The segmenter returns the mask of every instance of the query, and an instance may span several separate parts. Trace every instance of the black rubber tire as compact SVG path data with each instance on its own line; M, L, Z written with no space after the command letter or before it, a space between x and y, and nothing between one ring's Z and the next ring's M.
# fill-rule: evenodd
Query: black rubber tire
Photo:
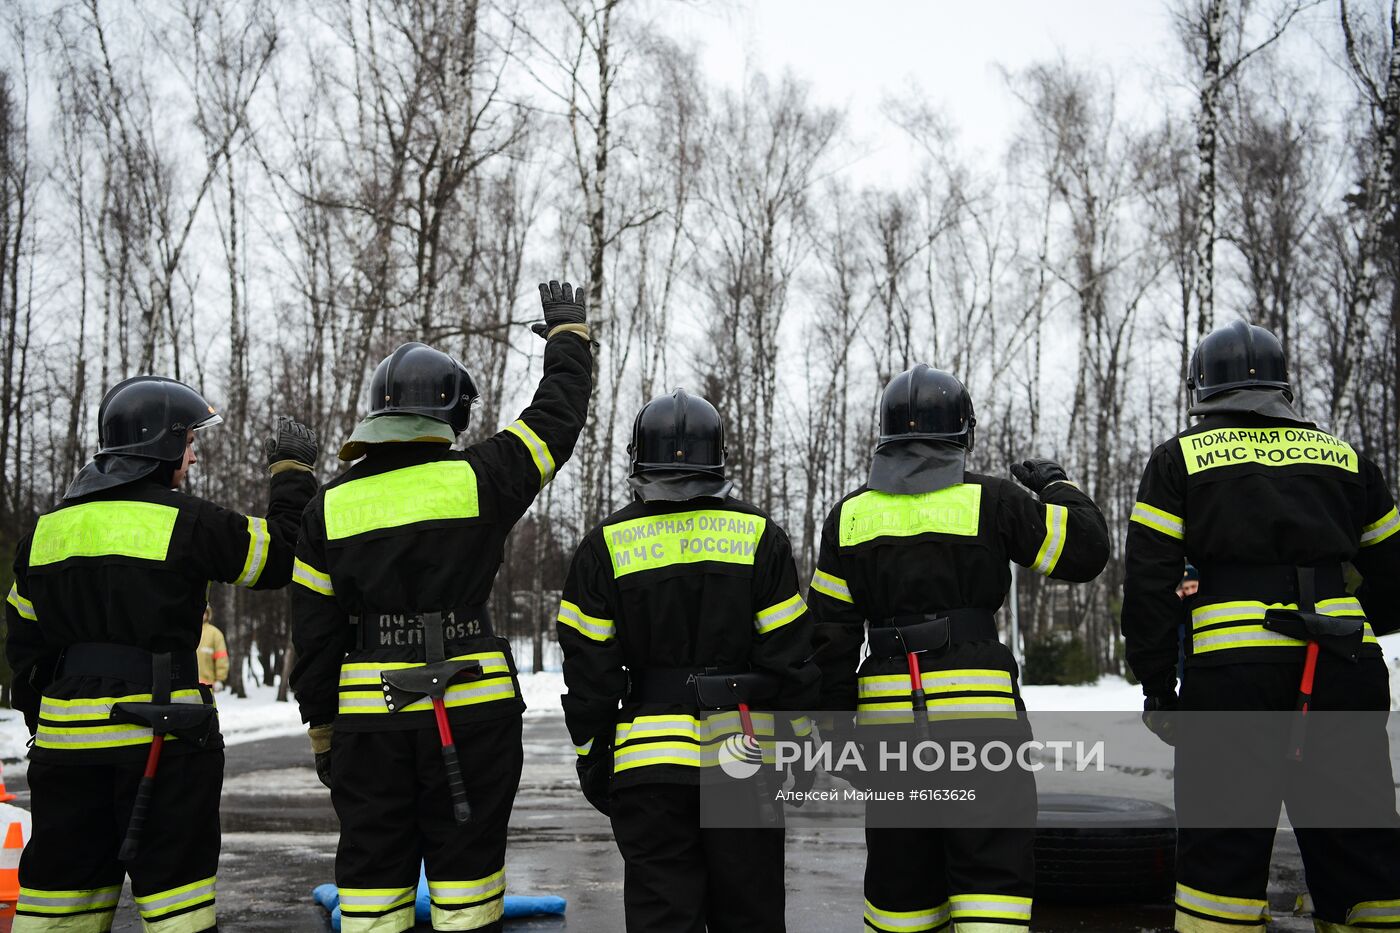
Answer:
M1094 904L1157 903L1172 898L1175 877L1176 831L1173 811L1158 804L1135 799L1089 795L1046 795L1040 797L1038 826L1035 842L1036 875L1035 898L1041 902L1080 905Z

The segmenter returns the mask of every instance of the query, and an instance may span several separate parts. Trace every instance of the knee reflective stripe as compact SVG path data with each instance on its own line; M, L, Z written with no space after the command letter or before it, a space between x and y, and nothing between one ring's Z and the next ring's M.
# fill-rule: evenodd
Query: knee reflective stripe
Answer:
M518 420L506 426L504 430L519 438L529 452L540 476L541 488L555 476L556 464L547 444L522 420Z
M1387 513L1378 520L1364 526L1359 542L1362 547L1375 545L1387 539L1400 530L1400 513L1393 506Z
M504 869L484 878L466 881L428 881L433 929L441 931L475 930L501 919L504 915L504 895L506 888Z
M996 894L960 894L950 897L951 914L955 931L980 932L982 928L998 930L998 933L1009 933L1017 926L1023 925L1028 928L1031 919L1032 897Z
M590 616L582 611L578 605L563 599L556 621L573 629L593 641L602 642L610 641L615 637L616 628L613 620Z
M397 670L424 666L414 662L350 662L342 665L340 670L338 710L340 714L382 714L425 711L432 710L431 700L423 698L397 711L389 710L384 696L381 672L389 670ZM478 660L482 667L484 679L459 683L449 686L444 702L448 708L452 708L515 698L517 694L504 653L496 651L455 656L452 660Z
M1192 609L1192 651L1196 654L1236 648L1301 648L1306 642L1280 635L1265 628L1262 623L1269 608L1297 609L1296 603L1266 603L1255 600L1241 600L1206 604ZM1315 605L1316 612L1333 617L1365 617L1360 602L1351 596L1319 600ZM1363 643L1376 644L1377 639L1368 621L1363 623Z
M1361 902L1352 907L1347 913L1347 924L1363 929L1380 928L1388 928L1400 924L1400 899Z
M120 900L121 884L94 889L59 891L21 887L16 910L17 917L43 918L26 922L17 919L14 929L21 930L25 928L66 933L106 933L110 928L113 914Z
M853 598L846 580L821 570L817 569L810 584L812 589L835 600L848 603L853 603Z
M1177 882L1175 900L1178 919L1178 930L1184 933L1193 933L1197 930L1206 932L1227 929L1237 932L1242 925L1262 930L1267 919L1267 901L1263 899L1242 898L1208 893ZM1181 917L1183 913L1211 922L1213 926L1194 925L1189 928L1181 926Z
M950 907L948 901L934 907L910 911L899 911L885 910L875 906L867 899L865 903L864 921L865 929L882 933L924 933L924 931L939 931L945 929L950 921Z
M245 563L236 583L242 586L253 587L258 581L267 561L270 541L266 519L247 516L248 533L250 541Z
M1178 907L1175 913L1173 929L1176 933L1265 933L1265 921L1252 922L1213 920L1189 913Z
M411 887L362 889L342 887L339 891L342 920L341 933L402 933L414 927L414 905L416 897L416 886Z
M323 596L335 596L332 581L329 575L318 570L311 565L295 557L293 565L292 581Z
M1032 569L1043 575L1048 575L1053 572L1063 552L1067 535L1068 509L1062 505L1045 504L1045 522L1047 529L1045 537L1032 565Z
M1136 522L1167 536L1179 540L1184 539L1185 526L1182 518L1166 511L1139 501L1135 503L1130 516L1130 521Z
M110 719L112 705L125 702L152 702L152 695L148 693L114 697L58 699L46 696L42 697L35 741L36 747L68 750L123 747L150 743L152 736L151 728L130 724L113 724ZM203 704L203 698L197 689L174 691L170 702L186 704Z
M145 933L197 933L215 927L215 877L205 879L153 894L134 898L141 916Z
M760 611L755 615L754 624L756 632L760 635L766 634L798 618L806 611L806 607L800 595L794 594L792 597Z
M38 621L32 602L19 594L16 584L12 584L6 601L15 608L20 617L29 621Z

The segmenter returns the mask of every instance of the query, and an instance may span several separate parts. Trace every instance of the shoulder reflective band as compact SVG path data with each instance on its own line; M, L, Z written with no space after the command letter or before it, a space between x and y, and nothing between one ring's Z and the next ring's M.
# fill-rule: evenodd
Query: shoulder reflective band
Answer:
M853 598L846 580L816 568L811 584L811 588L833 599L848 603L853 603Z
M575 604L566 600L562 600L557 618L558 622L573 629L589 639L600 642L611 641L615 635L615 625L613 620L594 617L585 613Z
M1306 465L1328 466L1356 474L1359 468L1357 454L1349 444L1321 431L1299 428L1223 428L1178 438L1189 475L1220 467L1248 465L1275 467Z
M432 918L432 928L440 930L473 930L485 927L504 917L505 874L503 869L483 878L460 881L436 881L429 879L428 886Z
M247 556L242 570L236 582L240 586L251 587L256 585L267 562L270 538L266 519L248 516L247 525L249 544Z
M766 527L766 519L760 516L722 510L701 510L640 518L604 526L604 534L616 577L673 565L710 562L750 565L754 564L757 547Z
M165 561L179 510L174 507L135 501L103 501L88 503L54 511L40 517L33 536L29 564L36 567L76 557L120 556L157 561Z
M1046 534L1032 565L1033 570L1047 576L1053 572L1063 552L1067 535L1068 509L1061 505L1045 504L1045 515Z
M839 545L851 546L882 537L906 537L929 533L936 533L969 537L976 536L979 530L979 518L982 487L978 484L958 484L935 492L912 495L897 495L868 490L842 504L839 522Z
M806 611L806 607L800 595L795 594L790 598L758 612L754 618L755 631L761 635L769 633L799 617Z
M876 931L941 931L950 921L950 904L946 901L940 905L917 910L894 911L881 909L867 899L865 903L864 921L867 928Z
M972 893L952 895L949 900L952 919L959 930L975 930L978 919L998 924L1000 929L1009 923L1028 925L1031 919L1032 898L1000 894L985 894ZM1008 933L1015 927L1006 927Z
M17 584L12 584L6 601L15 608L20 617L30 621L37 621L37 617L32 603L18 593Z
M477 479L470 465L462 460L447 460L413 466L345 483L328 489L325 494L324 513L328 539L334 540L386 528L398 527L428 521L472 518L479 515Z
M1184 540L1184 522L1181 518L1166 511L1139 501L1134 504L1130 517L1130 521L1136 522L1175 539Z
M1364 547L1377 544L1387 539L1400 530L1400 513L1393 506L1387 514L1378 520L1365 526L1360 537L1360 545Z
M547 444L522 420L518 420L506 426L504 430L519 438L529 452L540 475L540 485L544 487L553 477L556 470L556 464Z
M1253 899L1211 894L1177 882L1175 894L1175 903L1177 907L1202 916L1249 924L1262 923L1266 920L1267 900Z
M100 912L116 910L123 886L114 885L92 889L68 890L48 890L20 887L16 913L22 915L57 917L95 912L99 915L92 917L91 930L95 933L110 928L110 917L101 917ZM70 920L62 929L72 930L76 933L87 933L83 921Z
M298 558L295 558L293 564L292 581L323 596L333 596L334 592L331 577Z

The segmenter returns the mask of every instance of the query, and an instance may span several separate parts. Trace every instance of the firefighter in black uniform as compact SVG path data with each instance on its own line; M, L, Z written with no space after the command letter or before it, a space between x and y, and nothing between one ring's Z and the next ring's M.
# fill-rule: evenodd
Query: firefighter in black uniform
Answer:
M220 845L219 811L224 751L210 690L199 683L196 656L210 580L269 590L288 584L301 512L316 488L310 472L317 452L314 433L286 420L266 446L271 476L267 517L242 515L178 491L195 459L194 434L223 420L197 391L172 379L140 375L112 387L99 407L99 451L68 488L64 498L19 544L6 611L14 704L34 734L28 777L32 795L32 836L22 854L15 932L100 933L110 929L126 873L147 933L196 933L215 929L215 878Z
M370 412L340 451L341 460L359 460L322 488L307 507L293 575L294 640L298 658L291 680L342 829L335 868L345 933L392 933L412 928L420 862L426 861L434 930L499 930L504 912L506 832L522 765L521 698L508 641L494 635L485 608L509 532L571 453L584 422L591 390L591 347L581 292L553 281L540 287L546 324L535 328L546 340L543 378L529 407L500 433L460 451L451 444L466 427L476 390L465 368L451 356L419 343L403 344L380 364L370 384Z
M706 400L680 389L647 402L635 421L630 451L634 501L588 533L576 552L565 584L557 627L564 658L566 723L579 756L579 777L586 797L610 819L626 866L624 896L627 929L633 933L700 933L705 930L780 933L784 928L784 833L780 827L701 829L700 784L716 779L720 747L746 730L756 740L806 734L805 719L741 710L739 701L768 711L811 708L819 672L810 663L810 625L787 536L764 512L730 495L721 417Z
M808 599L816 621L814 641L822 674L822 709L858 712L859 722L907 721L921 704L927 718L945 721L1015 715L1023 709L1013 655L999 640L992 614L1002 605L1011 582L1008 559L1055 579L1087 582L1103 570L1108 552L1106 525L1098 508L1052 460L1028 460L1011 468L1036 497L1005 480L966 471L965 459L973 444L975 421L971 399L960 380L921 363L893 379L883 394L880 436L868 482L842 499L827 517ZM864 930L888 933L907 930L1012 931L1029 929L1033 883L1032 826L996 828L867 828ZM1021 802L1034 801L1034 781L1028 773L1013 789ZM915 694L910 658L916 657L925 700ZM870 654L856 669L868 620Z
M1246 711L1293 710L1305 666L1313 668L1313 710L1388 710L1388 675L1376 637L1400 624L1400 517L1378 467L1347 444L1298 416L1280 343L1268 330L1237 321L1204 337L1193 357L1188 382L1199 422L1156 448L1147 465L1128 529L1122 623L1128 661L1143 685L1147 723L1171 742L1175 737L1177 631L1186 624L1186 665L1179 705L1184 710ZM1262 781L1245 792L1272 811L1267 829L1217 829L1181 826L1178 846L1176 930L1186 933L1236 933L1265 930L1269 860L1281 790ZM1400 928L1400 831L1383 828L1338 831L1299 827L1296 831L1320 932ZM1393 789L1383 730L1371 747L1348 747L1334 766L1346 768L1349 794L1366 794L1367 778L1380 775L1378 791L1393 814ZM1219 757L1204 762L1178 747L1176 776L1179 805L1188 785L1218 794L1233 766ZM1279 631L1282 615L1315 629L1347 627L1354 634L1347 658L1326 650L1309 658L1309 631ZM1185 603L1175 595L1185 559L1199 569L1200 590ZM1348 592L1343 564L1349 561L1366 581L1358 595ZM1271 750L1281 774L1287 764L1279 749ZM1290 810L1307 802L1289 797ZM1253 744L1242 734L1240 749Z

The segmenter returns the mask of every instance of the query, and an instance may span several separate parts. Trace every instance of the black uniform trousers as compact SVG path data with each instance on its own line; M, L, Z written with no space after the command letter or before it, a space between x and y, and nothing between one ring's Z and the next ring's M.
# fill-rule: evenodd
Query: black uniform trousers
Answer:
M146 933L203 933L215 930L215 880L220 848L219 804L223 777L223 750L171 754L169 746L161 759L143 835L133 860L124 864L118 857L144 767L142 760L115 764L65 764L48 758L30 761L27 779L31 788L32 828L19 867L21 891L13 927L14 933L105 933L110 930L125 875L130 874L132 890Z
M332 801L342 826L335 868L342 913L342 933L397 933L414 927L414 906L421 863L426 862L434 930L500 931L504 907L507 828L522 769L522 717L516 714L452 727L472 815L464 826L455 822L437 728L368 732L335 731L331 748Z
M1318 929L1328 931L1400 929L1400 819L1380 819L1376 828L1333 829L1295 828ZM1183 933L1235 933L1263 929L1274 828L1202 828L1183 826L1178 833L1176 928ZM1321 718L1308 731L1302 754L1334 775L1337 787L1321 792L1350 794L1358 807L1364 795L1371 810L1394 817L1394 787L1382 712L1389 708L1388 672L1382 659L1369 657L1353 664L1323 651L1318 660L1311 710L1379 711L1374 729L1347 729L1345 738L1329 734ZM1208 754L1197 753L1188 734L1178 745L1176 759L1177 812L1185 814L1200 794L1235 795L1232 811L1275 817L1284 803L1296 822L1303 822L1316 788L1290 778L1295 766L1285 759L1287 718L1279 717L1280 729L1261 728L1233 743L1210 740ZM1303 665L1301 660L1290 663L1256 663L1187 668L1181 694L1183 710L1286 711L1294 707ZM1260 760L1277 760L1278 768L1260 777ZM1251 775L1248 788L1235 786L1231 776Z
M625 863L624 902L627 933L777 933L785 931L784 858L785 832L780 828L701 828L700 787L689 785L654 783L614 789L610 797L611 820L617 845Z

